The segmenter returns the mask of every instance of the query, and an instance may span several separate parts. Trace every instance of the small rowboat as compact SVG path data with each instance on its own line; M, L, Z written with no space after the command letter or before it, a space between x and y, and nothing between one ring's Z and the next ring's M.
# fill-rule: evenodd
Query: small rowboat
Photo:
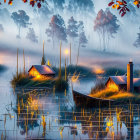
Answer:
M98 106L103 107L107 107L115 102L114 100L104 99L92 97L88 95L86 95L77 91L73 90L72 89L73 95L73 96L76 106L89 107L100 107Z

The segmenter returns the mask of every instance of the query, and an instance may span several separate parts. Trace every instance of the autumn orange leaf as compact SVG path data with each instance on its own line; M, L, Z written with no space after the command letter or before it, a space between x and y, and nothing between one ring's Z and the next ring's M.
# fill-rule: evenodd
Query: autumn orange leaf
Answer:
M114 9L118 6L115 4L111 7Z
M134 1L134 5L138 5L140 3L138 1Z
M12 5L12 1L8 1L10 2L7 4Z

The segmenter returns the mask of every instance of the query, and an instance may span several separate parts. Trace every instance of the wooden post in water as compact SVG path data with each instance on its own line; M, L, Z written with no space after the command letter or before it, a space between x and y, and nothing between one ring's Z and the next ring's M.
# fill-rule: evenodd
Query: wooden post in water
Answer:
M23 50L23 70L25 76L25 60L24 49Z
M44 57L44 39L43 41L43 59Z
M70 66L71 64L71 42L70 44Z
M43 41L43 54L42 58L41 65L45 65L46 63L44 50L44 39Z
M60 59L59 72L59 79L61 79L61 51L62 43L60 43Z
M17 49L17 79L18 77L18 47Z
M99 132L100 130L100 111L101 113L100 108L100 100L99 103Z
M139 104L138 106L138 122L139 120Z
M67 80L67 76L66 63L66 55L65 57L65 81Z
M29 55L28 58L28 70L30 65Z

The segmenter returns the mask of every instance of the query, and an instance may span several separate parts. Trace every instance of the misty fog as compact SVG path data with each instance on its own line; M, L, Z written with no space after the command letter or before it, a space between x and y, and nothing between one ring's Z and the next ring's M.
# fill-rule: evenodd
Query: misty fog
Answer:
M21 0L14 0L13 4L14 5L10 6L6 4L1 5L0 10L0 24L4 25L3 26L4 30L5 31L0 33L0 63L4 63L8 65L16 64L16 49L19 48L21 53L24 47L26 56L26 60L30 58L30 64L40 63L42 54L42 50L43 40L45 41L45 52L46 58L50 60L54 65L58 65L59 61L59 48L61 40L55 39L53 48L51 37L50 39L45 32L48 27L49 29L49 24L53 15L59 14L64 20L66 29L68 25L68 21L72 16L78 22L83 20L85 34L87 38L88 42L85 47L81 47L80 49L79 64L88 66L89 63L91 67L94 65L100 65L104 66L106 63L110 65L125 66L131 57L134 61L137 67L139 67L140 61L139 63L140 57L140 50L133 45L136 39L138 31L140 32L139 28L140 26L140 18L139 20L140 13L139 9L134 8L137 11L132 11L128 13L123 17L120 16L116 10L111 9L108 5L109 0L103 0L105 1L99 0L91 0L93 4L93 8L86 10L83 8L78 8L72 11L68 8L70 0L66 0L62 7L57 8L52 1L53 0L48 0L47 3L48 12L41 11L45 3L44 3L40 9L36 7L38 6L33 7L27 3L24 4ZM108 7L112 14L114 14L117 18L118 22L117 22L120 26L116 34L114 34L114 38L110 38L109 41L106 52L100 51L100 46L98 33L94 31L94 22L96 18L97 14L101 9L106 10ZM16 37L18 33L18 29L16 25L11 17L12 12L16 12L19 10L24 10L29 17L29 23L32 23L26 28L21 28L21 38L19 39ZM72 60L73 64L76 64L76 59L78 48L78 41L77 37L73 42L68 36L67 38L67 42L62 41L62 52L65 48L69 48L69 44L72 43ZM29 32L29 28L33 28L35 35L37 38L38 42L33 42L26 37L28 32ZM74 0L70 2L74 2ZM22 59L21 64L22 66ZM6 8L6 10L3 9Z

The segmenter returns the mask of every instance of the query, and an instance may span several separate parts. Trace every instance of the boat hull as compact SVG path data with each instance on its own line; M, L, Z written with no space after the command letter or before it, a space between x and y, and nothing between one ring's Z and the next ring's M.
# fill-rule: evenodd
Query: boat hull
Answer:
M81 93L77 91L73 90L72 93L73 91L73 96L76 106L89 107L108 107L112 104L115 102L113 100L109 100L98 98L91 97L87 95Z

